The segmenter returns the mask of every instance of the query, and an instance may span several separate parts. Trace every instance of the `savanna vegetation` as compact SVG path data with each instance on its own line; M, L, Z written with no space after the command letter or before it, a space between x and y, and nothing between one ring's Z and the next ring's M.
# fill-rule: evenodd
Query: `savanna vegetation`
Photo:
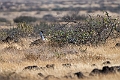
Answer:
M49 36L49 40L54 44L55 43L59 45L59 46L69 44L82 45L86 44L93 45L97 45L103 43L105 43L108 38L115 38L119 37L120 28L119 17L114 18L114 17L108 15L110 14L106 12L105 11L103 16L98 14L97 16L92 16L90 15L86 16L82 16L75 14L69 15L65 15L67 16L62 17L62 21L66 22L64 23L58 22L58 21L50 23L45 22L41 22L37 24L34 25L30 22L34 22L37 21L37 18L26 16L21 16L14 19L14 22L18 23L15 25L18 27L5 30L1 30L0 35L0 39L5 38L3 37L10 36L15 38L28 37L34 37L39 36L40 31L43 30L45 35L45 36Z
M0 80L55 80L81 80L79 79L86 80L97 80L101 79L106 80L109 78L112 80L119 80L120 70L119 62L120 60L120 54L119 56L120 48L119 50L120 42L119 44L120 38L120 22L119 17L116 17L110 16L108 12L104 12L104 15L90 16L92 15L83 16L85 15L79 15L76 13L71 15L67 15L63 17L59 20L53 21L47 22L49 21L41 21L36 18L28 16L21 16L14 19L15 24L14 24L12 28L2 29L0 29ZM45 41L41 41L40 35L40 31L43 31L43 35L44 35L46 40ZM91 73L98 74L95 76L90 76Z

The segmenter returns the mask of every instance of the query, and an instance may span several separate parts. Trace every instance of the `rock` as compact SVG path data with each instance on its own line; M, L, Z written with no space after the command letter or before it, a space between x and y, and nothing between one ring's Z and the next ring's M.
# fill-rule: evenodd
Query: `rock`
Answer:
M37 74L41 77L43 77L45 76L41 73L39 73Z
M110 61L106 61L102 63L105 65L110 64L112 63Z
M92 64L91 66L96 66L96 64Z
M114 72L120 72L120 66L113 66L110 68L113 68Z
M31 66L28 66L23 69L24 70L29 69L30 70L35 69L39 69L39 67L35 65Z
M68 63L66 64L62 64L63 68L64 67L70 68L71 66L72 65Z
M55 75L48 75L48 76L43 79L46 80L61 80L59 78L54 76Z
M51 68L54 69L55 64L47 64L46 66L47 68Z
M114 66L117 71L120 72L120 66Z
M3 40L2 41L6 43L10 43L13 42L13 38L9 36L8 36Z
M101 70L99 69L95 69L97 68L93 69L89 75L91 76L100 75L101 74Z
M116 43L115 47L116 45L116 47L120 47L120 43Z
M45 70L47 68L45 67L39 67L40 69Z
M115 66L111 67L105 66L101 69L93 69L90 73L89 75L92 76L103 74L103 75L108 74L115 73L117 73L115 72L120 70L120 66Z
M85 77L82 72L77 72L73 74L79 78L85 78Z
M104 66L101 71L102 73L103 74L114 73L115 71L114 67L112 67Z

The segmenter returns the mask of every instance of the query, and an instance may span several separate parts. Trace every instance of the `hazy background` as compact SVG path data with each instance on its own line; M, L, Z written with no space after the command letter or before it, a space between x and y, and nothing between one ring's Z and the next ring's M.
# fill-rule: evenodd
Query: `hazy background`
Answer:
M57 19L62 17L68 15L75 13L79 14L80 15L89 15L87 14L93 15L93 16L98 14L102 15L103 13L103 11L105 11L109 12L110 15L115 16L119 16L120 14L120 0L0 0L0 18L5 18L10 21L12 22L14 18L21 16L30 16L39 18L43 18L47 16L48 17L52 17L57 18Z

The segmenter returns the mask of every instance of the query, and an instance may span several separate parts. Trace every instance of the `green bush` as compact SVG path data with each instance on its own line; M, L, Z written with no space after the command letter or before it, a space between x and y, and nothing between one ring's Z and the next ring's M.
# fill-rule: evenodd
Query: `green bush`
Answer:
M25 22L29 23L27 22L36 22L37 20L37 18L28 16L21 16L14 19L15 24L16 23Z
M0 22L10 22L5 18L0 18Z
M54 23L50 23L42 22L39 24L32 26L29 24L25 22L18 23L16 28L13 28L9 30L1 30L0 33L0 37L1 39L5 37L6 36L11 36L16 38L32 36L33 38L33 35L39 35L39 34L41 30L43 31L45 36L49 36L50 43L53 47L54 46L56 45L61 47L62 46L69 44L81 45L82 44L99 45L97 44L105 43L108 38L116 37L116 36L120 35L120 26L119 19L111 17L106 11L104 16L99 15L95 16L90 16L90 15L84 18L86 19L81 22L78 22L74 24L69 24L69 22L66 22L64 25L62 22L62 24L58 22ZM72 18L68 18L71 19L72 21Z
M99 42L104 42L110 37L113 35L117 26L119 21L115 18L113 18L110 16L109 15L106 11L105 14L105 16L96 15L98 16L96 17L89 16L89 17L86 21L87 31L88 29L87 33L88 31L89 35L90 38L88 38L91 44L95 43L96 44L101 43Z
M97 45L101 43L105 43L107 39L113 36L115 36L114 34L117 32L115 31L120 32L118 31L117 31L120 26L119 25L119 20L111 17L106 11L104 16L96 15L98 16L94 17L89 15L86 19L85 22L82 23L78 22L80 23L76 23L76 25L71 25L69 29L66 28L68 28L66 24L66 27L65 25L63 29L58 28L58 30L52 30L55 32L52 32L51 42L58 44L60 44L60 46L63 45L70 43L78 45L85 44L89 44L93 45L95 44Z
M12 28L8 31L8 35L16 39L23 37L29 37L33 35L34 33L33 25L32 27L31 25L26 23L27 22L22 22L24 23L18 23L16 28Z

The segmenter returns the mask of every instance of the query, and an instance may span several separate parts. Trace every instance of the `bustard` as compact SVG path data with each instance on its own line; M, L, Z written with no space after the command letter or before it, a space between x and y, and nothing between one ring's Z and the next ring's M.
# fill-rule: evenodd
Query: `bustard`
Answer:
M43 31L40 31L40 36L43 41L45 40L45 39L43 35Z
M46 40L43 34L43 31L40 31L40 34L39 34L41 38L36 40L32 42L31 42L30 46L32 46L36 45L37 46L42 44L45 43L45 39Z

